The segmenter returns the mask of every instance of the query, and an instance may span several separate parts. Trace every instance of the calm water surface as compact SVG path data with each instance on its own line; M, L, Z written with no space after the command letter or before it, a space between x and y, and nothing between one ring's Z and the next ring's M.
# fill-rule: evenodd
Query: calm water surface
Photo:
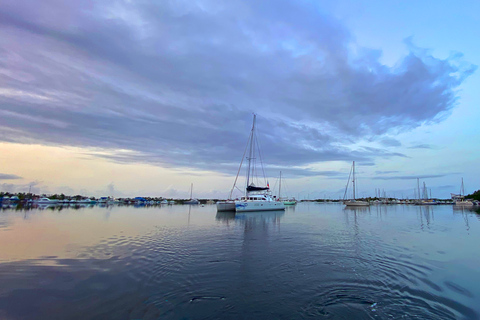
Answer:
M351 210L337 204L302 203L283 212L233 214L216 212L215 206L111 207L18 210L0 209L0 319L300 319L305 318L324 319L478 319L480 315L480 215L473 211L455 209L450 206L423 207L402 205L390 206L374 206L365 210Z

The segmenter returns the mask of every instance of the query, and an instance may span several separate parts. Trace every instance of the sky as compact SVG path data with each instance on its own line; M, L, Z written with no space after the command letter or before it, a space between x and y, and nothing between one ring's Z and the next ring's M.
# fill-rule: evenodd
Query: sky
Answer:
M0 5L0 191L120 197L149 196L188 198L193 183L193 196L199 198L226 198L233 184L248 138L254 112L257 116L257 133L270 186L276 186L282 171L284 193L302 199L343 197L352 162L356 163L358 196L374 196L377 189L388 196L413 198L418 179L428 187L433 197L446 198L459 191L463 177L466 194L480 189L479 95L480 27L480 3L476 1L318 1L296 0L214 1L210 0L120 1L1 0Z

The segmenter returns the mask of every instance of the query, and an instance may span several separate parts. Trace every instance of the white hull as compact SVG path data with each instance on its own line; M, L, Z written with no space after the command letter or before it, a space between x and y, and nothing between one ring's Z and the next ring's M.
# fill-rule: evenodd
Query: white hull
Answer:
M238 212L260 211L281 210L285 210L285 205L280 201L235 201L235 211Z
M54 205L58 203L59 202L54 200L46 201L42 201L38 200L40 201L34 201L35 204L43 204L41 205L47 204Z
M459 206L473 206L474 204L473 202L467 201L458 201L454 203L454 205Z
M357 207L362 206L368 206L370 205L369 202L363 201L354 201L348 200L350 201L344 201L344 203L346 206L350 206L354 207L353 206Z
M217 209L217 211L235 211L235 202L233 201L226 201L222 202L218 202L216 205Z

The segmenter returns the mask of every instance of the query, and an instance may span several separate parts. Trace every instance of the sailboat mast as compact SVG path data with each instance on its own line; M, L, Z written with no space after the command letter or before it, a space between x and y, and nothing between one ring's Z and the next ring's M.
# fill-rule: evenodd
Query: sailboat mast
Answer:
M462 176L462 180L460 194L462 196L464 196L464 183L463 178Z
M250 143L250 147L248 161L247 183L247 189L250 184L250 174L252 169L251 162L253 157L254 143L254 133L256 117L256 114L254 114L253 117L253 121L250 138L251 138Z
M418 194L417 192L418 196L418 200L420 200L421 196L420 195L420 191L419 178L417 178L417 186Z
M193 192L193 183L191 183L191 192L190 199L194 199L192 198Z
M352 177L353 193L353 198L355 201L356 197L355 182L355 161L353 161L353 173Z
M279 187L279 191L278 198L280 201L281 189L282 174L282 173L280 170L280 176Z

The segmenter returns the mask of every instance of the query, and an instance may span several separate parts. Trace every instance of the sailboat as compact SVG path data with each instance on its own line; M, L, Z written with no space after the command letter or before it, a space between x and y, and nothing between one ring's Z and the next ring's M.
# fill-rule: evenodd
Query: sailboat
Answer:
M288 198L282 199L281 196L282 178L282 173L280 170L279 188L279 193L278 195L279 201L283 201L284 205L296 205L297 203L298 202L294 199L296 198Z
M247 150L250 150L247 158L248 161L247 176L244 196L239 200L217 203L217 210L227 207L232 207L232 203L235 203L235 212L269 211L267 210L285 210L285 206L282 201L278 201L272 195L268 181L265 186L259 186L255 185L254 181L256 177L255 173L257 172L255 165L256 163L256 158L258 143L255 130L256 116L254 113L253 118L253 122L248 143L237 174L234 185L230 194L230 198L235 187ZM259 151L258 154L260 156Z
M459 206L473 206L474 204L473 202L469 200L465 200L464 190L464 186L463 177L462 178L461 186L460 193L461 194L455 194L451 193L452 199L454 201L454 205Z
M345 200L344 200L344 204L347 206L370 206L369 202L365 201L360 201L356 200L356 187L355 182L356 184L355 175L355 161L353 161L351 172L353 192L353 198L349 200ZM346 197L349 181L350 183L350 177L349 175L349 180L347 181L347 185L345 190L344 199L347 198Z
M192 198L193 192L193 182L191 185L191 191L190 200L185 201L184 204L198 205L200 203L198 199L196 199Z
M418 200L414 203L417 205L435 205L439 204L433 199L430 199L428 196L428 190L425 182L423 182L423 191L420 190L419 178L417 178L417 184L418 196Z

